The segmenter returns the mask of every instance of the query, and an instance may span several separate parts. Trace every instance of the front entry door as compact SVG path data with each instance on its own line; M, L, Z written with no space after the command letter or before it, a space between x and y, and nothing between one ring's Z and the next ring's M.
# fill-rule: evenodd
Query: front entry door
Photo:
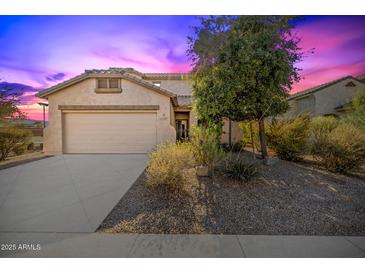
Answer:
M182 141L187 140L189 136L188 129L188 120L186 119L182 119L184 120L177 120L176 123L176 132L177 136L176 137L177 141Z

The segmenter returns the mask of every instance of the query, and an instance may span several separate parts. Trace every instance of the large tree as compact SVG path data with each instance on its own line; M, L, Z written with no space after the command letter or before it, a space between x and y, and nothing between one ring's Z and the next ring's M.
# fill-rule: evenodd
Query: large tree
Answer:
M194 35L188 38L189 46L188 53L194 64L194 81L193 88L194 102L199 118L203 121L220 123L224 117L235 121L252 120L257 120L259 124L259 130L262 158L267 157L267 150L264 123L266 117L277 115L286 111L288 107L287 98L290 89L295 81L299 81L300 77L295 64L302 58L302 53L298 45L299 40L293 33L295 18L284 16L212 16L208 18L201 18L201 25L194 27Z
M24 91L21 87L14 87L14 85L12 85L6 82L0 82L0 122L2 123L10 121L16 119L22 119L26 117L26 115L21 110L19 107L21 95L22 95Z

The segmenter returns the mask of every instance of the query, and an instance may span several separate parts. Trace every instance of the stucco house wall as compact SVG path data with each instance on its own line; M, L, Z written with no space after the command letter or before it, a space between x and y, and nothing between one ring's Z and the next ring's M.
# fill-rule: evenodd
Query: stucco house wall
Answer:
M96 83L96 79L87 79L59 91L48 96L49 108L48 112L49 116L49 122L44 132L45 141L44 146L44 150L49 154L58 154L62 153L62 111L58 109L58 105L158 105L156 127L157 125L157 142L170 141L175 140L176 133L174 128L171 124L171 102L169 97L160 94L128 80L121 79L121 84L122 92L109 94L95 93Z
M231 121L231 140L232 144L242 141L243 135L243 131L239 126L239 122ZM223 122L224 122L222 130L223 132L221 137L221 141L222 143L229 144L229 121L228 119L224 119Z
M317 116L328 115L340 115L342 114L335 109L351 101L355 94L359 91L365 93L365 85L357 80L349 79L345 79L333 84L313 92L297 96L297 95L292 96L292 98L289 98L289 110L285 114L280 117L285 118L291 118L296 116L302 114L306 113L313 117ZM356 86L347 86L351 82Z
M359 83L355 83L356 86L352 87L346 87L347 82L352 82L350 81L344 81L331 86L325 89L323 89L315 93L315 101L314 116L318 116L332 114L339 114L334 108L339 107L351 101L357 91L361 91L365 93L365 86Z

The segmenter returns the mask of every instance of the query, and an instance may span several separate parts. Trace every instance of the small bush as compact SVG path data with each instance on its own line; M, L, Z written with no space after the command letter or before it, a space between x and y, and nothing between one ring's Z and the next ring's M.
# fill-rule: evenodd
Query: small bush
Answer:
M25 149L30 142L32 134L32 132L28 130L19 128L0 128L0 161L4 160L8 157L9 153L13 151L15 153L21 153L23 148L21 147L25 146Z
M316 147L312 148L312 155L327 169L334 172L345 173L356 169L362 165L365 161L365 133L361 130L351 124L340 123L338 126L321 137L321 142L315 143Z
M199 165L203 165L208 166L210 172L213 172L214 168L221 159L223 158L224 154L219 142L220 136L219 132L213 128L194 127L192 133L191 143L192 143L194 155L196 160Z
M27 149L28 150L30 151L35 149L35 146L33 142L32 142L28 144Z
M20 144L22 145L18 145L14 147L12 151L15 153L13 154L20 155L24 154L27 150L27 144Z
M350 123L359 128L365 131L365 94L362 92L358 91L355 95L350 103L346 108L347 112L342 118L342 120L346 123Z
M295 118L287 120L273 120L269 127L267 132L268 142L268 146L274 150L277 154L279 158L286 160L290 160L295 161L300 159L304 155L306 151L309 132L310 120L309 116L299 116Z
M224 173L226 177L231 178L235 180L242 181L248 181L250 180L258 174L258 170L256 164L253 163L243 159L240 157L236 156L229 155L231 156L228 156L225 162L225 166Z
M243 121L245 122L240 122L240 127L243 131L242 143L245 145L249 144L253 145L256 150L257 152L261 152L261 145L259 135L259 129L258 122L256 121ZM265 123L265 129L266 133L268 129L267 127L267 123ZM252 129L252 140L251 137L251 127ZM252 143L253 140L253 144Z
M189 143L173 143L169 144L162 144L157 147L150 155L149 162L146 171L146 185L152 187L160 185L164 185L170 188L175 189L182 189L183 185L186 181L184 175L184 171L190 168L195 167L195 162L192 145Z
M310 131L309 140L310 152L313 156L319 153L322 153L323 146L327 143L328 134L333 130L339 125L339 121L335 117L329 116L320 116L322 117L317 117L313 118L310 124Z

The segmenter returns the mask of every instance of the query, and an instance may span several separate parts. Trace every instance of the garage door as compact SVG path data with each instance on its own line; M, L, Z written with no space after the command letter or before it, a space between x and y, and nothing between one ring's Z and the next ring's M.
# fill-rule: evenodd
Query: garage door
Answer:
M145 153L151 150L156 145L156 113L103 113L99 112L89 113L64 113L64 126L63 147L64 153Z

